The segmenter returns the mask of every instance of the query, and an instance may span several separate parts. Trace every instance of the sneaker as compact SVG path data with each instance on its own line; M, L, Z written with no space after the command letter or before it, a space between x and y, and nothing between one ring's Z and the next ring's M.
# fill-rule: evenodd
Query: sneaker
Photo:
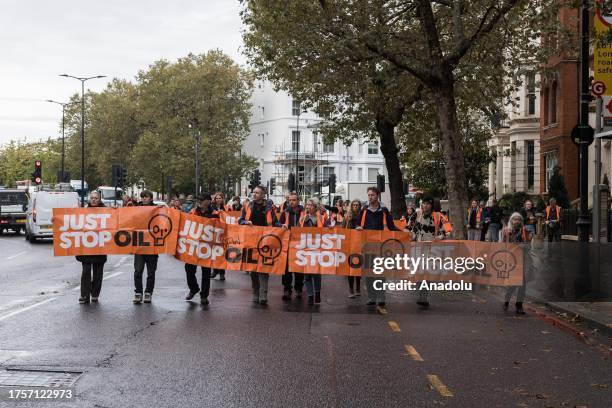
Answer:
M314 305L314 296L308 296L308 305Z
M221 274L219 280L221 281L225 281L226 279L225 280L225 275L223 274L222 276Z
M357 296L355 296L355 292L352 290L351 289L348 297L352 299L353 299Z
M267 299L262 298L262 299L259 300L260 305L265 305L263 306L267 305Z
M138 304L142 303L142 294L138 293L136 293L134 297L133 302L134 304Z
M316 304L320 304L321 302L321 297L320 292L315 292L315 300L314 300Z
M366 305L371 306L375 305L377 303L373 300L371 299L368 299L367 303L366 301Z
M427 301L417 301L416 303L423 308L428 308L429 306L429 302Z
M80 297L79 299L79 303L81 304L85 304L89 303L89 299L85 297Z
M504 311L508 311L509 306L509 302L504 302L503 305L503 309Z
M257 294L253 294L252 297L252 302L258 303L259 301L259 295Z
M151 303L152 294L150 293L146 293L145 291L144 296L144 303Z
M98 302L99 297L95 296L97 297L92 296L91 298L91 302L96 303Z
M291 291L284 291L282 298L283 301L290 301L291 299Z
M204 297L202 296L200 300L200 303L203 305L208 305L209 303L208 297Z
M218 272L213 272L210 277L210 279L214 279L218 274Z
M190 291L185 298L186 300L190 300L194 298L193 297L200 291L198 289L197 291L193 292Z

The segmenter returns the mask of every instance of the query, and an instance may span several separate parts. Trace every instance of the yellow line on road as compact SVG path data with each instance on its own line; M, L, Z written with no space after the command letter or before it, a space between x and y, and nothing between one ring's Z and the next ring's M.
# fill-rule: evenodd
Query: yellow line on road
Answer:
M438 377L437 375L433 375L429 374L431 375L427 375L427 377L432 387L436 389L438 391L441 396L448 397L453 397L453 393L444 385Z
M401 330L398 324L394 321L389 321L388 323L390 327L393 332L401 332Z
M411 356L413 360L423 362L421 361L425 361L423 359L417 351L414 346L410 345L405 345L406 352Z

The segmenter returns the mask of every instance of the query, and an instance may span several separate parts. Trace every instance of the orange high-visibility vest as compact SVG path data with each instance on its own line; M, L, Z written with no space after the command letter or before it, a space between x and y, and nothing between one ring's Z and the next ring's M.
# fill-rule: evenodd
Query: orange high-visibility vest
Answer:
M550 211L551 207L549 204L546 209L546 219L547 221L550 220ZM558 220L560 220L560 212L561 208L559 206L555 206L556 210L557 221Z
M527 235L528 233L525 227L523 225L521 233L522 241L523 242L525 243L528 242ZM510 229L506 228L504 231L504 242L509 242L509 238L511 233Z
M245 205L245 219L246 221L250 221L251 215L251 208L250 203L246 204ZM266 221L267 225L273 224L272 223L272 214L273 208L271 208L266 211Z
M326 217L327 219L326 214L321 214L321 212L316 212L317 218L317 227L322 227L325 225ZM303 227L305 221L308 217L308 215L303 215L303 210L300 219L300 226Z
M361 211L363 211L361 219L360 226L363 228L365 225L366 216L367 208L365 208ZM383 210L383 227L386 228L387 228L387 215Z
M287 211L285 212L284 213L286 218L285 219L284 225L288 227L289 227L290 213L291 212ZM301 210L298 218L298 222L301 220L304 215L304 210Z
M478 207L476 213L476 223L479 224L481 219L482 209L483 208ZM471 220L471 216L472 208L470 207L467 212L467 224L469 225Z

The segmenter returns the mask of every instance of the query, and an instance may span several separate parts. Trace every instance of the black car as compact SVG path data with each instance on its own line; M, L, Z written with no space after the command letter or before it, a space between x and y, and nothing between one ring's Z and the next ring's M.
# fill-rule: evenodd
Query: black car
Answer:
M26 192L21 190L12 190L4 189L0 191L0 234L9 229L17 233L25 229L27 204L28 202Z

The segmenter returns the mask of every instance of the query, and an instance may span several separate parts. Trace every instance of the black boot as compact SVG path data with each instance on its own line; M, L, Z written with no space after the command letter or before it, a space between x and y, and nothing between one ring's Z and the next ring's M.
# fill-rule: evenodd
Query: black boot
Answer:
M516 302L515 306L516 308L516 314L520 315L524 315L525 313L524 309L523 308L523 303L521 302Z
M320 304L321 303L321 299L320 292L315 292L315 302L316 304Z
M314 296L308 296L308 305L314 305Z
M504 302L503 306L503 310L506 311L508 310L509 306L509 302L505 301L507 302Z

